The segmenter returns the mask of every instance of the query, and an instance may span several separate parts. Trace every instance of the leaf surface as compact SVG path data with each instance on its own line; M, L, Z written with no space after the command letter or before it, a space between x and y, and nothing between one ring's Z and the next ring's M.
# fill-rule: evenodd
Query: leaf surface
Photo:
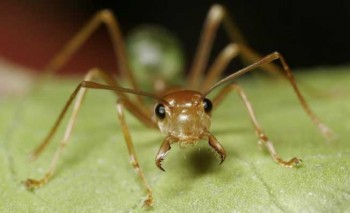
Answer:
M159 132L145 127L128 113L126 117L134 142L140 163L154 192L155 204L153 208L154 212L248 212L345 212L350 210L350 84L349 67L335 69L331 68L314 70L306 73L299 72L296 79L301 81L300 86L313 110L338 136L336 140L327 143L300 107L296 97L288 83L281 80L246 78L239 81L248 94L262 127L273 142L279 154L286 159L297 156L303 158L303 165L297 169L287 169L275 164L267 152L257 146L257 139L244 107L236 94L232 93L214 113L211 130L225 148L227 153L227 158L223 164L218 166L219 162L205 141L201 141L195 146L182 150L175 144L163 164L167 172L163 172L155 167L154 159L163 137ZM119 125L115 109L115 97L107 91L92 91L87 95L68 146L61 158L54 178L45 186L32 192L27 191L19 182L28 178L41 178L46 170L62 136L67 119L63 123L54 140L36 162L30 164L27 160L27 155L44 137L54 122L65 102L79 81L75 79L61 79L48 81L37 91L23 98L5 97L1 98L0 125L1 130L0 153L0 212L115 212L140 211L144 195L144 190L130 164L125 143Z

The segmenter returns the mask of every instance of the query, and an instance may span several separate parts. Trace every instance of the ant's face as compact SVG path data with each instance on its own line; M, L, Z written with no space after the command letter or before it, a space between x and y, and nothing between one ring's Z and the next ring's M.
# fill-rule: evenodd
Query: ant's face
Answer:
M193 142L201 138L202 134L209 131L210 123L210 113L212 108L212 104L210 100L206 98L203 99L202 94L194 91L186 90L182 90L168 94L163 97L163 100L166 101L166 104L158 103L155 108L155 114L157 118L158 127L164 134L168 136L172 136L180 141L187 142Z

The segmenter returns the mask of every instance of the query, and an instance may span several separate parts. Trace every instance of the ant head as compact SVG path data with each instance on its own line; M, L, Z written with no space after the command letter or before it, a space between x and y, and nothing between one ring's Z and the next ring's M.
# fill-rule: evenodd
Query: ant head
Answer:
M155 114L157 118L158 126L161 132L168 136L171 136L178 139L179 141L191 143L201 138L204 133L208 132L210 124L210 116L212 108L212 104L210 100L206 98L204 98L202 94L198 92L189 90L181 90L170 93L166 95L162 98L163 101L158 103L155 107Z

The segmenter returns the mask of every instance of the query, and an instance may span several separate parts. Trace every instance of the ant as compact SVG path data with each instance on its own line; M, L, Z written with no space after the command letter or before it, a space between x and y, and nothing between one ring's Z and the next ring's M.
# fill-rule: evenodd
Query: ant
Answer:
M71 104L75 100L72 113L62 140L53 157L49 169L42 179L27 179L24 183L28 189L34 189L43 186L53 177L57 163L64 149L67 145L82 102L87 89L111 90L117 97L116 110L131 160L132 165L136 171L146 191L147 197L144 201L144 206L152 206L154 202L151 188L144 175L137 158L127 123L124 116L126 109L142 123L151 128L159 129L166 137L163 141L155 158L156 166L163 171L162 162L170 150L173 143L180 143L180 145L193 144L200 140L206 140L213 149L221 157L220 165L225 159L226 153L224 148L209 130L212 112L232 90L237 92L247 110L260 143L264 145L274 161L283 167L298 167L301 163L301 159L295 157L289 160L283 160L277 153L272 143L262 129L256 118L254 111L243 89L233 81L240 76L257 68L261 68L270 72L279 71L290 83L301 105L307 114L325 137L330 137L332 133L330 129L324 125L312 111L298 88L293 75L283 56L279 52L274 52L264 57L260 56L248 47L238 31L234 23L222 5L213 5L210 9L206 18L196 54L187 79L183 87L169 87L153 93L141 91L138 86L127 62L126 53L120 28L116 18L110 10L103 10L97 13L66 45L47 66L45 70L49 73L58 70L101 24L105 24L109 32L118 63L118 69L127 82L131 85L131 88L121 87L118 81L110 74L100 69L96 68L89 70L82 81L76 88L71 95L44 141L32 152L31 158L36 159L42 152L51 140ZM207 76L204 75L214 38L218 28L221 23L232 42L226 46L214 61L212 66L207 70ZM218 81L220 76L224 71L228 63L239 54L243 58L253 63L237 71ZM144 100L140 97L147 97L152 99L156 102L153 112L148 108L144 107ZM212 100L206 96L219 87L223 87ZM283 69L271 63L276 60L280 61ZM96 83L95 79L103 80L106 84Z

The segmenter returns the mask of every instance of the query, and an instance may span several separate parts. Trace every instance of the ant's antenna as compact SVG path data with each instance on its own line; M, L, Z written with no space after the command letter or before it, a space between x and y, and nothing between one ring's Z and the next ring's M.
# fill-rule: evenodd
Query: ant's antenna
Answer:
M151 98L163 103L168 104L164 99L159 96L155 95L155 94L143 91L127 88L116 86L107 85L89 81L83 81L81 84L81 86L86 88L101 89L115 91L119 92L132 94L142 96Z

